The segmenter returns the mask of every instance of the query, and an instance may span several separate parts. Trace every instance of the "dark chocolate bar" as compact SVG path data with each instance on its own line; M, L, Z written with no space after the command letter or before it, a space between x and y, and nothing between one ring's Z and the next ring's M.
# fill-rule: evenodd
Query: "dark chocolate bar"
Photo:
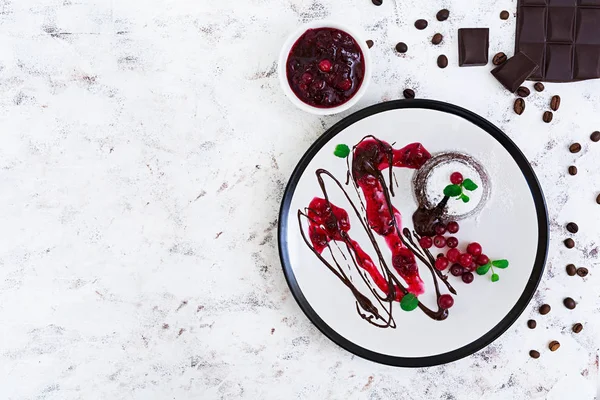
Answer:
M538 65L533 62L528 56L521 52L519 52L508 60L491 71L491 72L502 85L512 93L514 93L531 74L538 69Z
M478 66L487 65L489 56L489 28L460 28L458 32L459 60L459 66Z

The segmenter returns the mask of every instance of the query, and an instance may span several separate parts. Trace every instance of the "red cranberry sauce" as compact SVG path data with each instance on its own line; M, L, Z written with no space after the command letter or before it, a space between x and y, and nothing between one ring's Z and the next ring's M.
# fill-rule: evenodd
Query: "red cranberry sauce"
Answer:
M296 42L293 46L288 57L286 69L288 81L292 90L301 101L312 106L322 108L332 108L345 103L354 96L359 89L364 79L365 69L363 53L354 38L345 32L334 28L308 29Z

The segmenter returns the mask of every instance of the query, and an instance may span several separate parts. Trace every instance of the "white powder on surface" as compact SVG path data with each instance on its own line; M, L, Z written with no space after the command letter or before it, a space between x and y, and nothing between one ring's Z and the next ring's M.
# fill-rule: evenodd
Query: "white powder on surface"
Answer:
M469 191L463 188L463 193L471 199L466 203L459 199L453 198L449 199L448 204L448 213L458 215L466 214L474 210L481 201L483 192L482 187L482 183L483 179L475 169L460 159L455 159L441 164L431 170L426 181L426 192L427 200L433 204L437 204L442 200L444 196L443 192L445 187L451 184L450 179L451 174L455 172L460 172L464 179L470 179L480 187L474 191Z

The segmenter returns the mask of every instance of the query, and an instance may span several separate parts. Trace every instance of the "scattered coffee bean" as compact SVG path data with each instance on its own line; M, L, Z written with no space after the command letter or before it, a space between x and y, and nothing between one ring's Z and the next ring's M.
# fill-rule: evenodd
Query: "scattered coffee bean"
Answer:
M573 325L572 330L575 333L580 333L582 331L583 327L584 326L580 323L577 323Z
M596 142L600 141L600 131L595 131L590 135L590 139L594 142Z
M437 60L437 64L439 68L446 68L448 65L448 58L444 55L440 55Z
M396 51L399 53L406 53L408 49L408 48L407 44L403 42L399 42L395 47Z
M525 109L525 101L521 98L517 98L514 103L514 107L513 107L516 114L519 115L523 114L523 113Z
M530 320L528 320L527 325L530 329L535 329L537 325L536 321L532 319Z
M566 228L569 232L573 233L577 233L579 229L577 224L573 222L569 222L566 226Z
M569 166L568 170L569 174L574 176L575 175L577 174L578 170L576 166Z
M383 2L383 0L372 0L372 3L377 6L381 6Z
M518 88L516 94L521 97L526 97L530 95L530 89L529 89L526 87L522 86Z
M571 310L572 310L576 307L576 303L573 298L568 297L563 300L563 305L564 303L565 307Z
M568 264L566 267L566 271L569 276L573 276L576 274L577 270L577 269L574 264Z
M560 96L556 95L555 95L551 98L550 107L553 111L557 111L558 110L560 106L561 100Z
M597 204L600 204L600 194L599 194L596 199Z
M450 11L446 9L443 9L439 11L438 12L436 15L436 19L439 21L444 21L448 19Z
M407 99L413 99L415 98L415 94L414 90L410 89L405 89L403 92L404 97Z
M368 48L372 48L374 44L375 43L371 40L367 40L366 43L368 47Z
M582 148L580 144L578 143L574 143L570 145L569 150L572 153L577 153L582 150L580 149Z
M540 92L544 91L545 87L541 82L538 82L534 84L534 89L539 92Z
M550 305L546 304L543 304L539 309L540 314L545 315L549 313L551 309Z
M495 65L500 65L506 62L507 58L506 54L502 52L499 52L493 57L492 62Z
M500 19L503 20L507 20L510 16L509 12L505 10L504 10L502 11L501 11L500 15Z
M574 239L568 238L564 240L564 243L567 248L572 249L575 245Z
M547 123L550 123L552 121L553 117L553 113L549 111L545 111L543 115L543 121Z
M550 350L554 352L560 348L560 343L558 341L554 340L555 341L550 342L549 347Z
M431 39L432 44L437 45L441 43L443 39L443 35L439 33L437 33L433 35L432 40Z
M535 350L531 350L529 353L530 357L536 359L538 359L540 357L540 353L539 352Z
M428 22L424 19L420 19L416 21L415 22L414 26L419 30L423 30L428 27Z
M589 272L587 268L583 267L579 267L581 268L577 268L576 273L578 276L583 277L587 276Z

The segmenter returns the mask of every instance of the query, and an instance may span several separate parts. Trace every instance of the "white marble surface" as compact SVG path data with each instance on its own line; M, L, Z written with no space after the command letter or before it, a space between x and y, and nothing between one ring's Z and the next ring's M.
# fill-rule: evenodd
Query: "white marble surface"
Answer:
M589 142L589 133L600 128L600 81L547 85L547 90L530 98L525 115L517 116L511 111L513 98L488 74L491 67L457 68L456 28L490 26L492 55L500 49L512 55L515 19L503 23L497 16L503 8L515 12L515 1L386 0L380 8L365 0L0 0L0 398L5 399L393 399L593 399L597 391L600 315L598 251L600 232L600 209L594 199L600 190L599 145ZM546 273L533 303L518 322L489 348L453 364L427 369L406 370L378 365L350 355L319 333L298 308L286 285L278 259L275 227L279 203L288 177L304 151L323 131L344 116L316 117L295 110L279 90L274 63L284 37L300 23L318 18L334 18L362 27L376 44L372 50L375 71L371 88L355 109L399 96L405 87L415 88L418 97L449 101L477 112L505 130L531 160L545 190L552 224L551 246ZM562 95L563 103L552 124L541 123L541 114L554 93ZM561 245L569 219L580 223L576 249L568 250ZM588 278L567 277L563 267L570 261L592 270ZM452 10L450 20L439 24L433 16L443 5ZM450 67L441 71L434 63L440 51L449 55ZM580 301L575 311L567 311L560 303L567 294ZM553 305L552 313L542 318L534 311L542 301ZM410 52L400 57L392 49L400 39L408 43ZM428 18L431 27L420 33L411 25L418 18ZM566 148L575 139L583 144L583 152L572 156ZM447 37L437 49L428 40L438 30ZM554 354L545 349L550 339L559 339L563 346ZM580 335L570 333L570 324L581 321L586 327ZM524 323L533 314L539 327L531 332ZM532 347L541 350L542 358L533 361L527 354ZM572 178L565 171L574 161L580 173Z

